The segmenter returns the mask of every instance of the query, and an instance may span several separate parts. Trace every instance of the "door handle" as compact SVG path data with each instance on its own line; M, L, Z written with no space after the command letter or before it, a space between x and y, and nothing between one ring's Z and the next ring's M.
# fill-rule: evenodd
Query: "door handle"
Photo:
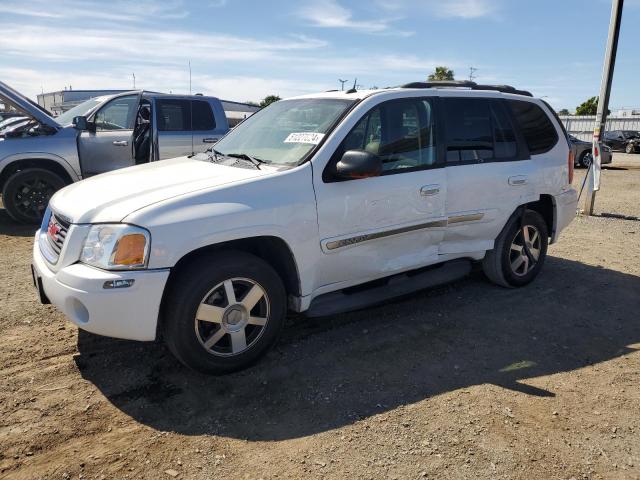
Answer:
M432 196L437 195L440 191L440 185L427 185L420 188L420 195L423 196Z
M205 143L216 143L218 139L214 138L203 138L202 142Z
M114 141L111 143L115 146L126 146L128 145L128 141L124 140L126 141Z
M518 176L513 176L509 177L508 181L509 185L514 186L526 185L528 180L526 176L522 175L516 175Z

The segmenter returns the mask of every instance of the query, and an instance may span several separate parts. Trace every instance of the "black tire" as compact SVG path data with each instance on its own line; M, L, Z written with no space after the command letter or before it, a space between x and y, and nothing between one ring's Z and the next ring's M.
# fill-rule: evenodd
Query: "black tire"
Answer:
M248 253L232 251L222 251L199 257L182 268L172 280L164 302L162 332L164 340L171 351L183 364L194 370L210 374L224 374L248 367L266 352L276 341L286 316L286 292L280 277L270 265L261 259ZM243 286L237 282L247 280L259 286L264 294L253 309L245 313L251 319L256 309L266 309L266 323L262 327L246 324L242 335L246 343L246 349L237 353L232 353L233 347L232 333L224 333L229 326L228 321L231 302L227 302L225 290L216 290L216 286L230 279L234 281L233 288L242 290ZM196 314L203 302L216 308L224 309L224 321L216 322L196 320ZM208 349L205 345L205 333L209 340L221 333L220 339ZM245 301L247 291L236 292ZM214 307L219 300L223 307ZM243 303L239 299L235 305ZM209 333L203 331L210 327ZM225 354L224 349L230 350Z
M50 199L55 192L66 185L65 180L55 173L49 170L38 168L29 168L15 173L8 178L2 191L4 207L11 218L17 222L27 224L40 223Z
M585 150L580 157L579 162L580 166L584 168L589 168L593 161L593 159L592 152L589 150Z
M496 240L494 249L487 252L482 264L485 275L494 283L507 288L512 288L525 286L534 280L543 266L546 256L548 244L548 229L544 219L537 211L526 210L524 216L524 223L519 212L513 215ZM512 249L512 245L515 246L523 240L523 223L529 233L535 230L538 234L539 243L534 243L539 247L531 252L539 251L536 261L526 256L527 268L530 262L534 265L527 271L523 268L521 272L514 271L513 265L518 261L513 257L518 255L518 251ZM527 254L522 249L521 255Z

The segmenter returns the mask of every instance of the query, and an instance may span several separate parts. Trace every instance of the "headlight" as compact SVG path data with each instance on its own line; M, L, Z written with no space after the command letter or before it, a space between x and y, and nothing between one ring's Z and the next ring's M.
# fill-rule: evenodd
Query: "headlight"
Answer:
M139 227L123 224L101 224L92 226L84 242L80 259L81 262L107 270L118 270L141 269L146 268L148 261L148 255L150 247L150 235L148 231Z

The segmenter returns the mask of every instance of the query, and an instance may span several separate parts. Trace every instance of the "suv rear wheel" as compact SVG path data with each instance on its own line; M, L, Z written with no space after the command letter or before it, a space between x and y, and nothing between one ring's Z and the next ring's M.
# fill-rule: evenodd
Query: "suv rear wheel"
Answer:
M505 287L520 287L528 284L533 281L540 271L545 261L548 244L548 232L545 220L538 212L531 210L526 210L523 219L521 215L514 215L509 221L495 242L494 249L487 252L483 261L483 269L486 275L492 282Z
M66 185L65 180L52 171L40 168L29 168L15 173L7 179L2 192L4 207L11 218L18 222L27 224L40 223L49 201L55 192Z
M205 373L222 374L245 368L259 358L276 340L286 317L286 293L281 279L272 267L261 259L247 253L226 251L207 256L189 264L172 281L164 306L163 336L170 350L186 366Z

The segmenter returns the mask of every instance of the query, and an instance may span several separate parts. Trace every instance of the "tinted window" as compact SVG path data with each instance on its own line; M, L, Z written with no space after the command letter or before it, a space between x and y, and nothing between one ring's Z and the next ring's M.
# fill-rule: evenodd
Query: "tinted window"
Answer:
M381 158L385 172L428 167L436 162L435 133L435 116L431 103L427 100L418 99L414 100L401 100L385 102L368 113L361 119L343 141L337 152L337 156L341 156L346 150L365 150L375 154Z
M97 112L94 119L95 125L97 130L115 130L132 129L135 115L138 103L138 99L137 95L131 95L114 99L109 102Z
M190 110L190 100L164 99L157 102L157 110L158 129L161 131L191 131Z
M495 158L500 159L515 158L517 153L517 143L514 131L510 121L501 101L495 101L490 101L492 117L492 121L494 141L494 150Z
M215 130L215 122L213 113L210 105L207 101L194 100L192 103L193 112L192 113L193 130L198 131Z
M510 100L508 102L521 129L531 155L543 153L551 149L558 142L558 136L555 128L545 112L537 105L530 102Z
M456 162L479 161L494 158L493 129L489 101L484 99L443 98L447 146L447 162Z

